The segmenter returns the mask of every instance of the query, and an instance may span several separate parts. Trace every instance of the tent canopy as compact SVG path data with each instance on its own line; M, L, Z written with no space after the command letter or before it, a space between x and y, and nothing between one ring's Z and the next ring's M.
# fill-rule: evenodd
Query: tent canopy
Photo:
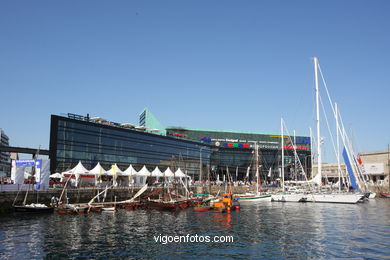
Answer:
M164 175L164 177L174 177L175 175L174 174L169 167L165 170Z
M161 171L156 165L156 168L152 171L151 176L156 177L163 177L164 173L163 175L163 171L162 173Z
M182 171L179 167L175 173L175 177L176 177L180 178L187 177Z
M146 167L145 164L142 169L137 173L135 174L138 176L149 176L151 175L151 171L150 173L149 171Z
M112 176L114 176L114 169L115 167L116 174L117 176L121 176L123 175L123 171L119 170L121 169L116 165L118 164L114 164L108 172L107 170L107 175Z
M95 167L91 170L90 169L90 173L94 174L95 175L101 175L99 174L106 175L107 173L107 172L100 164L100 162L98 162Z
M55 174L51 174L50 177L51 178L62 178L62 174L60 173L53 173Z
M136 175L137 171L135 170L131 164L129 166L123 173L124 176L131 176Z

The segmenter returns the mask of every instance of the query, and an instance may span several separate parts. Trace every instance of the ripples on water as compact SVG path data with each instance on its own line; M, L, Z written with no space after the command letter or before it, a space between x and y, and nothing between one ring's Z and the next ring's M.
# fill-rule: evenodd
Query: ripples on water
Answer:
M190 209L177 212L141 211L129 211L121 210L116 213L102 213L72 216L52 214L44 215L9 215L0 217L0 259L46 259L91 258L95 259L118 258L126 259L137 258L156 258L165 259L194 257L201 258L225 258L250 259L272 258L276 259L287 258L341 258L388 259L390 255L390 200L378 199L356 205L297 203L274 203L266 202L249 206L242 206L241 211L228 214L194 212ZM210 236L233 235L234 243L156 243L153 236L164 235L197 235Z

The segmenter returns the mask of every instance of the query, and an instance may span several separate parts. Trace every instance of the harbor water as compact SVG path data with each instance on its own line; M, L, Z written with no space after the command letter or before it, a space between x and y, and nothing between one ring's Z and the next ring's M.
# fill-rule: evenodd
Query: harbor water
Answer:
M144 259L157 258L161 259L210 258L259 259L280 259L289 258L302 259L311 258L332 259L336 258L371 259L390 259L390 199L375 199L364 203L355 205L304 203L292 203L262 202L255 205L242 206L239 211L228 213L194 212L192 208L176 212L168 212L152 210L140 210L132 211L120 210L115 213L92 213L88 215L28 214L11 214L0 216L0 259ZM195 242L188 241L174 242L160 239L167 236L208 237L221 236L232 237L234 241L220 242Z

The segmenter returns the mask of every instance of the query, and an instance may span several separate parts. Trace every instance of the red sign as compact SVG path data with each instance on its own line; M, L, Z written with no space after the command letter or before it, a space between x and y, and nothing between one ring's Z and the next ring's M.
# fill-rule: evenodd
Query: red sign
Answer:
M307 147L303 146L296 146L295 149L298 150L307 150ZM293 146L288 145L284 145L284 149L291 150L293 149Z

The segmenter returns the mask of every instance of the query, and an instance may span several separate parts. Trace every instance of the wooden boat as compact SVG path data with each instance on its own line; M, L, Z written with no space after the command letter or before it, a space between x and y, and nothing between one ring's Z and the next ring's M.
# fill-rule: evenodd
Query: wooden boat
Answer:
M35 213L50 213L54 211L54 207L49 207L43 204L34 204L33 202L33 204L22 206L18 206L14 205L13 208L14 212Z
M384 192L380 193L381 197L384 198L390 198L390 193L382 193Z
M88 209L88 207L86 206L82 206L70 204L64 204L54 209L57 214L65 215L80 214L86 213Z
M149 200L145 202L145 207L148 209L165 210L174 211L184 208L180 206L180 202L176 201L172 201L154 200Z
M141 209L143 208L143 204L140 202L127 202L129 203L124 203L118 204L118 207L122 209L128 210L132 210Z

